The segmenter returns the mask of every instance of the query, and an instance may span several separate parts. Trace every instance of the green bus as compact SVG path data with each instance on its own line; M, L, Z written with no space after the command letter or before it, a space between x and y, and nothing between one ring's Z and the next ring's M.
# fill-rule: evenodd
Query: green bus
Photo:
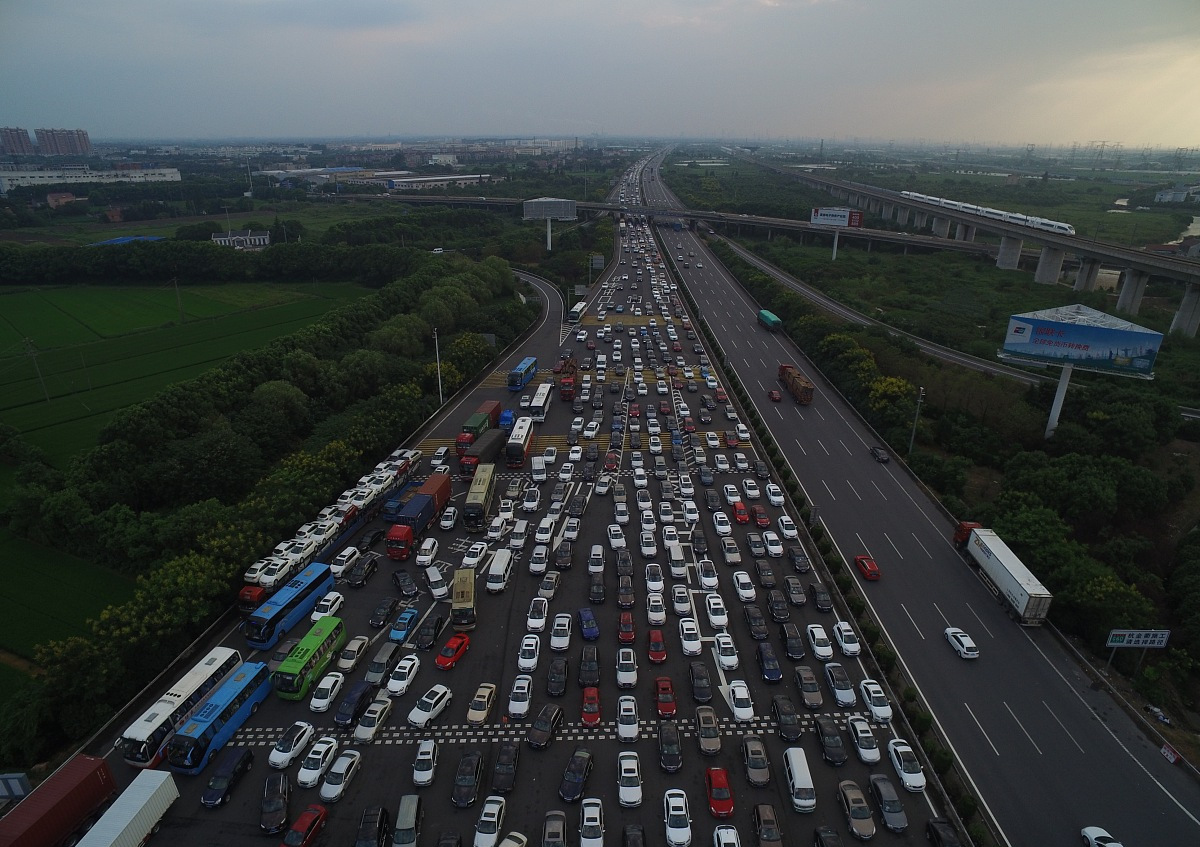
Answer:
M306 697L312 685L319 681L331 662L341 651L347 640L346 628L341 618L326 616L317 621L274 673L273 678L276 692L280 698L288 700L299 700Z

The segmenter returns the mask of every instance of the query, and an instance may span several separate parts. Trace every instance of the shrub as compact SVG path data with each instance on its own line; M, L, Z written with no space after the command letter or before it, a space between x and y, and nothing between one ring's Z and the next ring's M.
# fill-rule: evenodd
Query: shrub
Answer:
M847 597L847 604L849 609L856 619L862 614L866 607L865 600L857 594L853 594Z
M886 674L890 674L896 668L897 657L894 651L887 645L878 640L872 647L872 651L882 671Z
M976 815L978 808L978 802L974 796L970 794L964 794L955 801L955 808L961 820L965 822L969 820ZM983 843L980 839L972 834L977 843ZM949 756L949 752L945 755ZM943 773L939 770L939 774Z

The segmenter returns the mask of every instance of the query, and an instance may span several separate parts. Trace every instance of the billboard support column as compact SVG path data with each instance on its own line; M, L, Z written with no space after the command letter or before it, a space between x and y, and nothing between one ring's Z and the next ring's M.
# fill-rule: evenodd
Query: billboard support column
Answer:
M1063 366L1059 381L1048 419L1045 434L1046 439L1052 437L1057 427L1072 373L1073 365L1068 364Z
M838 241L840 229L835 228L833 241L831 261L835 261L837 255Z

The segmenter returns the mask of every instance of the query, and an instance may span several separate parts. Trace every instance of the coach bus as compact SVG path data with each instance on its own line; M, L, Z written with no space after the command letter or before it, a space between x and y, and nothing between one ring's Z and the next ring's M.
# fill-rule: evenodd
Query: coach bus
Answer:
M523 359L509 374L507 383L509 391L520 391L533 379L536 374L538 369L538 365L536 357L531 356Z
M200 773L215 754L225 746L271 692L271 684L267 663L244 663L226 682L222 684L170 740L166 749L167 762L172 771L192 775Z
M293 627L311 614L317 602L334 587L334 577L328 564L316 562L311 564L282 587L243 623L242 630L249 646L261 650L270 650Z
M136 721L129 726L118 742L126 763L137 768L154 768L161 761L166 744L181 725L191 717L209 693L226 681L242 663L240 653L234 649L219 647L214 649L191 669Z
M487 527L489 514L494 497L497 480L496 465L491 463L479 465L476 470L463 506L463 525L468 532L481 532Z
M571 308L568 314L568 323L578 323L586 313L587 303L583 301L581 301Z
M346 628L341 618L326 616L317 621L274 673L273 678L276 693L280 698L288 700L299 700L307 696L310 688L324 673L330 663L340 652L347 640Z
M536 392L529 408L529 412L534 423L541 423L545 422L547 413L553 399L553 394L555 386L551 383L544 383L538 387Z
M505 448L506 464L508 468L519 468L523 466L532 438L533 419L529 417L522 417L517 420Z

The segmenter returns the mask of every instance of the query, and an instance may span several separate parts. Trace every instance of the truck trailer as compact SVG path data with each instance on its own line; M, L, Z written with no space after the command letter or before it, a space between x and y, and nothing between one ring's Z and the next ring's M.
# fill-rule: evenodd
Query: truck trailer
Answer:
M979 569L988 583L996 592L998 598L1007 608L1011 616L1024 626L1039 626L1045 621L1053 598L1049 592L993 530L983 528L975 522L960 522L954 534L955 543Z
M79 843L78 847L141 847L159 828L162 818L180 794L170 771L143 770L117 799L95 825Z
M464 423L460 432L456 438L455 445L457 455L462 458L473 443L481 437L483 433L497 426L501 409L500 401L490 400L484 402Z
M78 835L93 823L107 804L117 794L117 783L105 759L79 754L65 763L0 819L0 845L7 847L57 847L69 841L73 843Z
M759 311L757 318L758 323L771 332L777 332L782 326L782 320L772 312L764 309Z
M460 475L466 477L473 477L480 464L494 463L507 441L507 435L501 430L495 429L484 433L467 451L460 461Z
M388 532L386 538L386 549L388 557L394 560L406 560L411 554L416 542L436 519L450 499L451 483L449 476L442 474L434 474L423 483L395 517L395 523Z
M800 404L807 405L812 402L815 386L807 377L803 376L795 366L787 363L781 363L778 368L778 378L784 385L790 395Z

